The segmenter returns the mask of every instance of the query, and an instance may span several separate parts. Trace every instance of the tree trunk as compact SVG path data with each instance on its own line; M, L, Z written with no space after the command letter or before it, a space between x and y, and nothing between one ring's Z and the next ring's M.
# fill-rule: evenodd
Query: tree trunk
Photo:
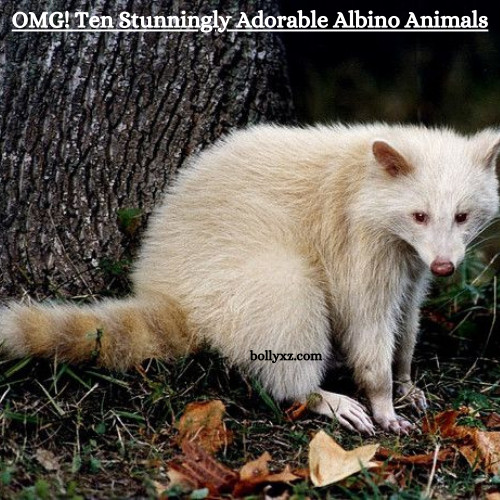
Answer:
M12 33L11 19L14 12L88 11L117 18L119 12L127 11L142 15L178 15L182 9L190 14L205 15L217 9L220 14L256 13L261 8L268 14L278 14L269 0L220 0L180 2L174 0L94 1L91 9L87 1L4 1L0 6L2 21L0 58L0 293L12 295L31 294L44 295L89 294L102 289L109 277L102 269L114 269L108 263L120 263L124 255L124 248L137 233L129 220L119 231L116 217L120 209L140 210L141 228L165 188L188 157L230 129L262 121L288 121L293 115L290 92L287 81L283 46L274 33ZM123 219L135 215L133 210L121 214ZM102 266L104 256L109 266Z

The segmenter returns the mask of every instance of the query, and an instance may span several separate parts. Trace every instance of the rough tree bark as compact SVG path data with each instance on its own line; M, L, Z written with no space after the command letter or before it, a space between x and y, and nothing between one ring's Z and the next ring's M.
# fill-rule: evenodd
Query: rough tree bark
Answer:
M137 208L147 215L186 158L230 129L261 121L287 121L293 117L290 92L287 81L283 46L273 33L210 33L11 33L13 12L71 11L83 10L115 17L122 10L142 15L177 14L183 9L193 14L205 14L217 9L223 14L256 13L260 9L276 15L276 7L271 0L200 0L188 2L131 0L11 1L4 1L0 5L2 23L0 45L0 292L1 296L34 293L38 296L89 293L102 288L103 275L98 266L102 258L119 259L123 251L123 235L117 228L117 213L120 208Z

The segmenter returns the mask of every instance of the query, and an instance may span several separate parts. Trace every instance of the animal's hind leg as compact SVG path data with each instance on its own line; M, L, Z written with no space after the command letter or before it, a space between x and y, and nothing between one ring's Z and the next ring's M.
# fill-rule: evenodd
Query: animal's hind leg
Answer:
M362 406L350 398L322 391L320 387L329 359L331 347L328 313L324 293L319 284L321 280L307 260L289 249L272 248L254 255L239 266L218 277L217 307L210 306L210 311L198 311L205 319L210 318L211 326L209 332L211 343L216 346L237 365L242 365L261 382L262 386L278 400L304 400L312 393L320 393L324 398L315 411L332 416L336 416L344 426L366 432L373 432L373 427Z

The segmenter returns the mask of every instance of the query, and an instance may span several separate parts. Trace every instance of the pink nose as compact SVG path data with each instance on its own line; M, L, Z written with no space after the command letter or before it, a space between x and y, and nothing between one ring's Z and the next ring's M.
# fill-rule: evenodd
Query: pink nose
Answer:
M449 276L453 274L455 270L455 268L452 262L444 259L436 258L431 264L430 268L432 272L435 276L444 277Z

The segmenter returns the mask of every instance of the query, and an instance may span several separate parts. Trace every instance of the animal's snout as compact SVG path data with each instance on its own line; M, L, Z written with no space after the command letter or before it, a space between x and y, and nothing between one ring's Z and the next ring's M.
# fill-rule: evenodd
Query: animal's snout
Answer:
M453 274L455 270L455 266L451 261L444 259L436 258L431 264L430 268L432 273L436 276L440 277L444 277L449 276Z

